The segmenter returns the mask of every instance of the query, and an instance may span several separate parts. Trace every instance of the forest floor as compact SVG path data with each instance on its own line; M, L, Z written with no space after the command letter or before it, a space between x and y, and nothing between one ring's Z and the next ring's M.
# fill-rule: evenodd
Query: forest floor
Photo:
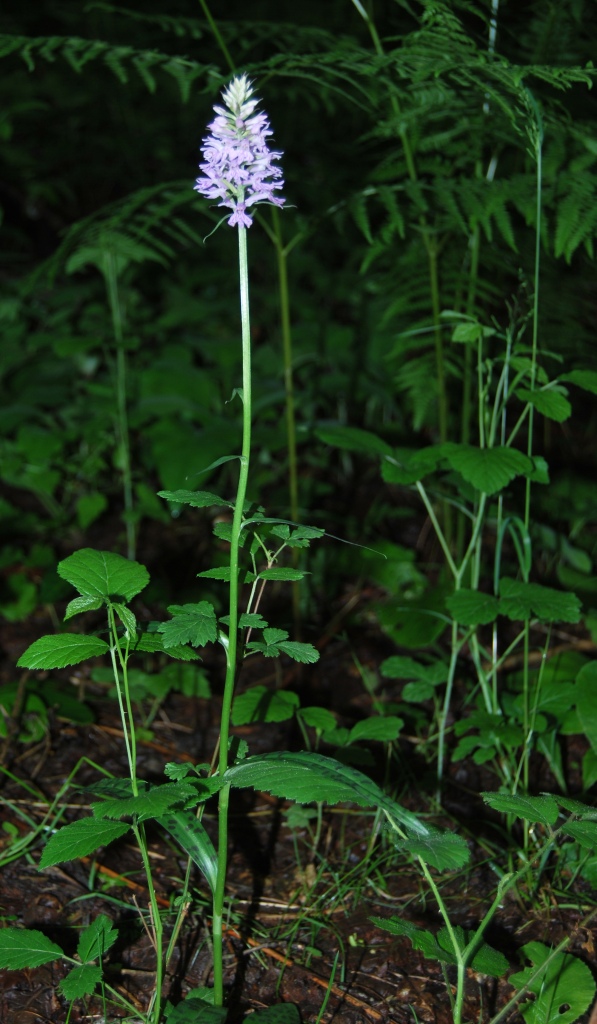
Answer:
M349 806L324 809L318 839L314 841L316 820L287 813L290 806L265 794L233 790L224 977L232 1024L248 1011L282 1001L297 1004L304 1024L416 1024L449 1024L453 1020L442 967L371 923L370 918L396 915L437 933L443 920L416 867L397 855L382 832L374 835L375 816ZM78 764L72 787L61 799L63 823L89 813L89 787L100 775L85 757L120 778L128 775L117 703L83 671L64 670L60 678L76 683L93 713L93 723L82 726L50 716L42 740L24 745L13 737L3 742L4 768L1 785L3 832L0 850L0 921L41 930L74 954L79 929L104 912L121 932L106 965L108 982L142 1012L152 988L153 951L139 914L149 901L138 851L124 838L92 857L38 871L42 836L19 858L6 862L13 842L43 820L48 807ZM456 830L467 839L473 855L469 866L442 879L442 893L454 924L473 929L483 917L495 892L499 872L517 866L516 847L489 817L479 793L498 786L488 770L466 761L450 765L439 804L434 764L421 755L417 737L405 736L385 763L382 744L371 744L376 767L365 769L382 782L384 774L398 801L438 826ZM292 663L283 664L276 679L272 661L252 659L242 673L240 687L267 682L298 689L303 706L318 703L337 713L340 723L349 725L371 713L371 700L354 661L374 670L394 648L372 620L351 614L359 599L346 594L333 612L333 628L320 632L320 661L299 671ZM565 873L552 871L547 870L507 896L487 932L486 940L506 956L513 970L521 968L520 948L533 939L551 946L571 935L569 950L594 966L596 958L593 934L577 926L596 904L596 893L582 880L569 885ZM139 744L139 777L163 782L163 765L170 761L208 762L217 739L220 703L217 694L211 700L171 693L160 706L147 737ZM0 1021L4 1024L60 1024L105 1019L99 998L69 1006L57 989L68 968L58 962L34 969L0 973ZM198 873L192 876L192 901L166 978L174 1002L192 988L210 983L209 900L205 882ZM187 859L157 830L149 830L150 856L167 935L174 919L172 902L181 888ZM490 1021L515 991L506 979L495 980L469 971L465 1022ZM26 646L53 626L42 611L24 623L3 623L0 634L3 655L2 682L15 681L14 663ZM293 722L242 726L232 731L248 741L251 753L304 746ZM554 788L553 778L536 776L536 792ZM212 834L216 823L210 804L203 822ZM107 1020L117 1020L124 1012L110 1006ZM519 1024L523 1018L514 1009L506 1020ZM578 761L579 751L568 750L565 759Z

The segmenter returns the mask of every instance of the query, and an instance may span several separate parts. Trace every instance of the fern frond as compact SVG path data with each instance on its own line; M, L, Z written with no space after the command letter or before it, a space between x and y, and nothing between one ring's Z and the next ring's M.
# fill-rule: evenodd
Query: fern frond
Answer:
M199 19L158 13L151 14L126 8L99 0L94 0L85 5L85 11L101 11L114 16L118 16L151 25L155 25L163 34L173 34L180 38L188 36L196 40L203 38L205 34L205 26Z
M75 37L31 37L0 34L0 58L17 54L32 72L35 68L37 58L53 62L58 58L64 59L77 74L90 62L101 60L123 84L127 84L131 67L152 94L157 86L155 71L164 72L174 78L178 85L183 103L189 99L192 84L200 79L209 79L203 91L212 91L224 81L223 77L214 65L205 65L187 58L126 46L118 46L99 40L91 40Z

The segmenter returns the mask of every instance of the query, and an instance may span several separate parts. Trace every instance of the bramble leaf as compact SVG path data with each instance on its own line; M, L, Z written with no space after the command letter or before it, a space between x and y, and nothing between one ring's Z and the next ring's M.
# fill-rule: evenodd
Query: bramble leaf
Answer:
M68 603L64 616L64 622L76 615L91 610L97 610L101 608L103 604L103 599L89 596L75 598Z
M72 1001L93 994L97 984L101 981L103 972L101 966L90 964L84 964L74 968L63 978L58 987L60 992L67 1000Z
M490 793L484 792L482 796L485 802L494 809L504 813L511 813L530 822L538 822L552 827L558 819L558 806L555 800L549 795L535 796L501 793Z
M59 575L73 585L81 595L104 599L112 597L122 597L128 602L148 585L150 577L146 568L138 563L111 552L102 552L86 547L74 553L59 563L57 570Z
M292 718L300 703L299 696L291 691L273 691L264 686L255 686L235 697L232 709L231 721L234 726L258 722L279 722Z
M564 389L557 389L552 387L548 390L529 390L521 388L516 390L516 394L522 401L530 403L540 413L549 419L559 422L564 422L571 414L573 408L563 392Z
M76 821L63 827L50 838L43 851L40 861L39 867L44 868L60 863L80 858L87 855L121 837L129 831L131 826L127 823L99 820L95 818L87 817Z
M499 609L499 601L495 596L483 593L477 590L463 588L455 592L446 599L446 605L457 623L468 626L474 626L493 622L497 617Z
M351 728L348 738L348 743L363 741L369 741L390 742L396 739L404 725L403 720L396 716L389 715L387 716L377 716L364 719Z
M552 588L503 577L500 581L500 593L499 612L514 620L527 620L533 617L550 621L579 622L581 615L581 603L577 596L570 592L559 591Z
M87 963L101 957L111 948L118 936L118 930L114 927L110 918L104 914L99 914L81 934L78 942L77 953L83 963Z
M162 623L158 626L158 631L162 634L165 648L188 643L195 647L203 646L208 643L214 642L217 638L217 625L214 607L209 601L202 601L194 604L177 605L169 606L168 611L174 616L170 622Z
M483 449L461 444L447 446L446 457L452 468L458 471L467 482L480 491L490 495L499 492L517 475L530 473L533 469L533 463L526 455L515 449L499 446Z
M15 970L26 968L33 968L60 958L64 955L62 949L38 930L9 927L0 929L0 969Z
M59 634L42 637L35 642L21 655L16 666L32 669L55 669L76 665L85 660L103 655L110 651L109 645L100 638L78 634Z
M233 503L221 498L213 493L206 491L193 491L182 489L173 491L165 490L157 492L158 496L166 500L177 503L186 504L193 507L200 508L215 506L226 506L233 507Z

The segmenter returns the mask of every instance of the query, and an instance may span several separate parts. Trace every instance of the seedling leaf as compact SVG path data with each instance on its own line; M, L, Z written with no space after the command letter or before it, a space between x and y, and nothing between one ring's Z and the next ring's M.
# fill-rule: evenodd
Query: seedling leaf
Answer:
M130 829L130 824L103 820L87 817L76 821L63 827L51 837L43 851L39 866L42 869L59 863L80 858L89 854L126 834Z
M62 949L48 938L41 931L9 927L0 929L0 968L11 970L36 967L60 958L64 955Z
M109 651L109 647L106 642L96 637L77 634L59 634L42 637L33 643L18 660L17 666L32 669L51 669L62 668L78 664L90 658L101 656Z
M529 984L529 980L535 972L549 957L551 950L541 942L534 941L523 946L521 952L533 965L510 977L509 981L517 990L527 985L536 998L533 1002L524 1002L519 1009L527 1024L573 1024L589 1007L595 995L596 985L590 969L579 959L569 954L559 953L545 965L545 969Z

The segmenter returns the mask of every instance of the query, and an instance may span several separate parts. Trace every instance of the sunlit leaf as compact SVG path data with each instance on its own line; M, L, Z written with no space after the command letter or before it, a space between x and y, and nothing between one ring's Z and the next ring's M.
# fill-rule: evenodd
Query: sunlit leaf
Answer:
M558 806L555 800L549 795L533 796L503 793L482 793L485 802L494 809L504 813L509 813L532 822L538 822L552 827L556 822L558 817Z
M540 413L549 419L559 422L563 422L571 415L572 407L562 390L553 388L546 390L537 389L532 391L520 388L516 390L516 394L522 401L530 403Z
M74 968L63 978L58 987L60 992L67 1000L72 1001L76 999L80 999L93 994L98 983L101 981L103 972L101 966L89 964L85 964Z
M534 997L534 1001L527 1000L520 1005L520 1011L527 1024L572 1024L589 1009L596 993L596 984L590 969L579 959L569 954L559 953L546 963L552 950L541 942L533 941L523 946L521 952L531 965L520 972L510 976L509 981L517 990L527 985ZM531 981L536 969L544 964L544 969Z
M217 625L215 611L213 605L206 600L195 604L191 604L169 606L168 610L173 616L172 620L158 625L158 630L162 635L165 648L188 643L197 648L216 641L217 636Z
M506 447L481 448L465 445L452 445L446 455L449 464L462 475L464 479L480 491L490 495L498 492L508 485L515 476L532 472L533 464L529 458L518 450Z
M232 503L208 491L193 491L180 489L175 491L165 490L157 492L159 497L175 503L186 504L193 507L200 508L215 506L232 506Z

